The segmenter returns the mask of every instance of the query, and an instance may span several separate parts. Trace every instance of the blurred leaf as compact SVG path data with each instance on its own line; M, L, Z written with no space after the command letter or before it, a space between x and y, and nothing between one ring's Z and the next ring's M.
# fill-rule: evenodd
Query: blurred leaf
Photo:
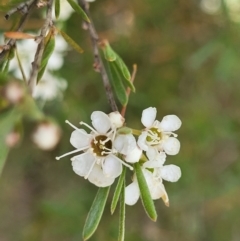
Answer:
M67 0L68 2L75 11L86 21L90 23L90 20L84 10L73 0Z
M156 221L157 219L157 214L155 208L154 203L152 199L143 173L141 167L139 163L135 163L134 165L138 183L140 191L140 195L141 197L142 203L147 214L153 221Z
M102 188L101 189L100 187L97 194L94 200L90 210L87 217L84 227L83 232L83 239L86 240L90 238L93 234L97 228L101 219L105 206L108 195L109 194L110 186Z
M6 159L9 151L9 147L6 144L5 139L7 135L8 134L10 133L14 126L16 122L20 119L21 115L18 111L17 109L12 109L5 113L0 115L0 144L1 142L0 149L0 175L1 175Z
M5 37L13 39L34 39L37 37L26 33L15 31L17 32L5 32L4 35Z
M3 74L7 74L8 73L10 60L8 58L4 63L4 64L2 68L2 72Z
M110 72L110 79L115 92L118 99L122 105L122 106L126 106L128 101L128 97L126 93L126 90L122 82L121 74L120 74L115 62L115 61L113 62L108 62L108 64Z
M125 177L123 180L122 190L121 188L120 204L119 223L119 230L118 241L124 241L125 233Z
M125 178L126 168L127 167L123 166L123 170L120 177L119 177L118 181L114 194L113 199L111 205L111 214L113 214L116 208L117 204L118 201L122 190L123 185Z
M82 48L68 35L63 31L58 29L58 31L68 44L74 48L77 52L82 53L84 52Z
M60 10L60 0L55 0L55 16L57 20L59 18Z
M39 71L37 78L37 82L41 79L45 71L48 61L52 54L54 50L55 46L55 37L53 35L52 31L49 32L51 32L50 35L50 39L49 37L49 33L45 38L47 39L49 38L49 40L46 42L45 47L43 53L42 59Z
M105 40L103 43L102 48L104 55L106 60L111 62L116 60L117 56L117 55L113 49L111 47L108 42L108 41Z
M16 51L16 55L18 63L22 76L25 83L27 83L26 74L25 76L24 70L22 66L21 60L18 53L17 46L15 50Z

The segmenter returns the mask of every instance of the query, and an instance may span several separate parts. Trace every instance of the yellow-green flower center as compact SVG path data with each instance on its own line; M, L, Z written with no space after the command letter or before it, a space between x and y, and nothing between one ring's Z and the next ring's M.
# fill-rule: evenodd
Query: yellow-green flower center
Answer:
M148 130L148 134L146 140L150 145L158 145L162 139L162 132L160 132L158 128L156 128L152 127L152 128Z

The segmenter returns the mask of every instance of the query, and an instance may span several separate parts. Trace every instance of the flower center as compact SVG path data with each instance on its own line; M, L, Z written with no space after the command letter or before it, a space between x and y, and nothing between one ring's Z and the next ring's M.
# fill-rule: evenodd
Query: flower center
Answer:
M146 139L149 145L157 145L161 142L163 135L162 137L162 132L160 132L158 128L154 128L154 127L148 130L148 134Z
M102 156L100 157L106 156L111 153L112 153L112 142L110 138L104 135L99 135L95 137L91 143L91 147L93 148L93 152L98 156Z

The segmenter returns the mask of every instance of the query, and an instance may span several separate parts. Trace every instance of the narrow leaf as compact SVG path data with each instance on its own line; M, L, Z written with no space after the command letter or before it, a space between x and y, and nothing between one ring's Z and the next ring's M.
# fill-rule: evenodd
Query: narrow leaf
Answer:
M125 179L124 179L121 192L120 200L120 204L119 221L119 230L118 241L124 241L125 233Z
M60 0L55 0L55 16L57 20L59 18L60 10Z
M102 49L106 60L111 62L116 60L117 59L117 55L113 49L112 49L107 40L103 41L102 45Z
M5 32L4 35L5 37L13 39L34 39L37 37L26 33L20 32Z
M13 109L7 112L8 113L2 114L0 116L0 144L1 142L0 149L0 175L1 175L6 159L9 151L9 147L6 144L5 139L8 133L9 134L13 128L15 124L19 119L21 115L20 114L16 109Z
M128 96L127 96L125 88L122 82L122 79L118 69L116 65L115 61L113 62L108 62L110 72L111 82L117 97L120 102L123 106L126 106L128 101Z
M87 217L84 227L83 232L83 239L86 240L90 238L96 230L98 226L102 216L105 206L108 195L109 194L110 186L102 188L101 189L100 187L95 198L92 205Z
M8 58L7 60L4 64L4 66L2 72L3 74L7 74L9 69L10 60Z
M63 31L58 29L58 31L67 43L78 52L81 53L83 53L84 52L82 48L68 35Z
M90 23L90 20L84 10L73 0L67 0L68 2L75 11L86 21Z
M135 163L134 165L138 183L140 191L140 194L143 206L144 206L145 211L150 218L151 219L154 221L158 220L157 219L157 214L155 208L154 203L152 199L143 173L139 163Z
M122 59L118 56L117 60L117 64L122 71L123 75L126 79L126 80L130 81L131 79L131 75L126 65Z
M25 75L23 67L21 61L20 57L18 53L17 46L16 48L15 52L16 50L16 55L18 63L18 65L20 69L24 82L27 83L26 75Z
M116 208L118 200L119 200L120 195L123 185L125 178L126 168L127 167L123 166L123 170L120 177L119 177L118 181L114 194L111 205L111 214L113 214Z
M38 82L41 79L45 71L48 61L52 54L54 50L55 46L55 40L54 36L51 36L49 40L45 45L45 48L44 49L41 63L37 79ZM48 38L48 36L45 37Z

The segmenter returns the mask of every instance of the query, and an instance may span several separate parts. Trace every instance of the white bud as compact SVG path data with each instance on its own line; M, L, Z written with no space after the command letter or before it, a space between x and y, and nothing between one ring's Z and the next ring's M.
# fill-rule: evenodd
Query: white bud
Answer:
M122 116L118 111L114 111L116 112L112 112L108 115L113 126L117 128L118 128L122 127L125 121L125 120Z
M14 104L19 103L22 99L24 95L24 90L20 83L16 82L12 82L8 84L5 91L5 95L8 100L12 103Z

